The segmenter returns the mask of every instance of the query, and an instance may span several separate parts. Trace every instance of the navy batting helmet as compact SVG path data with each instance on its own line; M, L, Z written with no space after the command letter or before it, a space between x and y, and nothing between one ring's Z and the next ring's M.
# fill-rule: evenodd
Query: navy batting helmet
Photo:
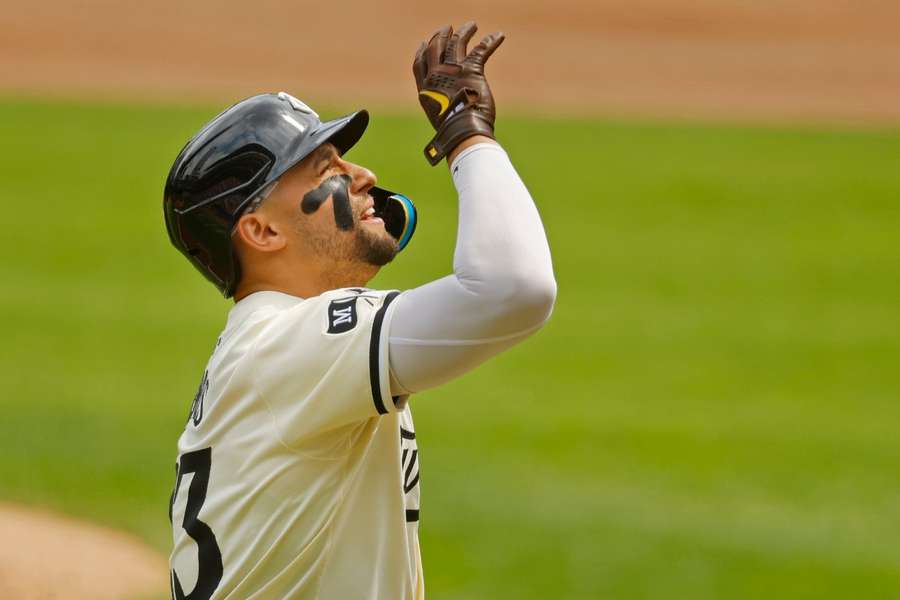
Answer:
M166 225L171 242L195 267L227 297L231 297L240 278L239 266L233 251L231 236L237 221L247 206L261 191L323 143L331 142L342 155L358 141L367 127L369 119L367 111L361 110L334 120L322 122L317 114L304 103L288 94L281 92L277 94L261 94L239 102L210 121L182 149L171 168L166 183L163 202ZM373 188L370 192L374 199L376 212L383 218L387 231L397 239L402 250L415 230L416 210L408 198L381 188Z

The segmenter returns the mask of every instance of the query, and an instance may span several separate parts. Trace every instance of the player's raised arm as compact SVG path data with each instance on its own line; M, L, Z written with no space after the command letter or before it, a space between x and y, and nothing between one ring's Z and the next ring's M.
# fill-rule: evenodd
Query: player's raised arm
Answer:
M420 102L437 133L425 148L426 159L433 165L447 158L459 197L459 222L453 274L405 292L397 300L390 331L390 362L392 370L392 393L399 394L422 391L461 375L536 331L550 316L557 292L547 239L535 204L504 150L494 139L495 104L484 74L484 64L505 38L500 32L488 35L468 53L466 46L477 28L471 21L455 32L449 27L440 28L427 43L420 45L413 66Z

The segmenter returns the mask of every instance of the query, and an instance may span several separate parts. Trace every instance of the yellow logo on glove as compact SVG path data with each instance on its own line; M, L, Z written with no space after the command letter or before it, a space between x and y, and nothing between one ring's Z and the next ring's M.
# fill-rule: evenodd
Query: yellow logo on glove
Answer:
M429 90L425 90L418 93L421 95L423 95L436 101L439 103L441 109L438 115L442 114L446 111L449 106L450 101L449 97L439 92Z

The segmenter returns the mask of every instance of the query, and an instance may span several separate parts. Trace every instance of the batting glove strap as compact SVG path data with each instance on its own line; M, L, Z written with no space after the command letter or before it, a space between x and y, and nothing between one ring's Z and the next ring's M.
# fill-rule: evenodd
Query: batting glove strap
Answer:
M445 121L437 131L434 137L424 148L425 159L433 166L438 164L464 140L475 135L482 135L495 140L493 125L489 119L476 110L472 108L453 116Z

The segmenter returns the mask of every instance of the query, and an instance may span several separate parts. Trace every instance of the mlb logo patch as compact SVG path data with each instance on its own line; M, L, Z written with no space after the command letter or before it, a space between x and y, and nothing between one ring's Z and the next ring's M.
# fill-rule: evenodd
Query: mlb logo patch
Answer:
M335 300L329 304L328 313L328 326L327 333L332 334L337 334L344 333L353 329L357 323L356 296L353 297Z

